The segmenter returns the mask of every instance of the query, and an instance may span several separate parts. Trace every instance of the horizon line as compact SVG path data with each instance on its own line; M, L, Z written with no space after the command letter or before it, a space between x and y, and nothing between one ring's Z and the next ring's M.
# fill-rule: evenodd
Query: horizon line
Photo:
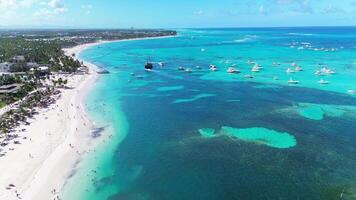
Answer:
M110 27L112 28L87 27L48 27L44 26L43 28L37 27L8 27L0 26L0 31L13 30L166 30L193 29L247 29L268 28L351 28L355 27L356 29L356 25L332 25L328 26L320 25L307 25L305 26L240 26L242 27L236 26L214 27L195 27L165 28L160 28L156 27L148 28L141 28L129 27L131 28L124 27L118 28Z

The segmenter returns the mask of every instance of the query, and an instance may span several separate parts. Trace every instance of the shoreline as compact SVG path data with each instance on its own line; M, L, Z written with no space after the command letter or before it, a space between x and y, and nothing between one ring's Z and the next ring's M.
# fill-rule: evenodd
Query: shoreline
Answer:
M93 139L90 134L95 127L94 122L91 121L85 107L85 99L93 88L99 75L95 72L100 68L95 65L79 58L79 54L83 51L91 47L107 43L141 40L170 38L175 36L170 36L138 38L108 41L101 41L84 44L65 49L63 49L68 56L75 54L75 58L84 63L89 68L89 74L81 75L71 75L68 77L70 85L74 86L73 90L61 89L61 95L55 103L47 108L38 110L39 114L29 121L32 123L28 126L22 125L14 130L21 132L20 137L26 136L28 139L22 140L20 145L11 144L7 149L15 149L8 152L6 156L0 158L0 166L2 166L2 175L0 178L0 199L5 199L9 200L22 198L23 199L52 199L60 196L61 192L69 178L73 175L76 165L78 165L88 153L90 149L95 148L99 142L106 138L103 136L97 139ZM10 183L16 186L10 190L5 189Z

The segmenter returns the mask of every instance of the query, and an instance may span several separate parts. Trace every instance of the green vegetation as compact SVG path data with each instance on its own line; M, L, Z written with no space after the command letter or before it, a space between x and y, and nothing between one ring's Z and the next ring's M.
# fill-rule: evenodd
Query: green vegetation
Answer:
M1 65L0 72L0 87L4 86L0 92L0 108L16 102L16 108L9 111L0 117L0 133L8 133L21 122L26 122L26 118L36 114L35 107L40 106L47 106L55 101L50 95L58 93L57 87L65 87L68 81L61 78L56 78L51 74L60 73L64 73L69 74L77 72L80 67L85 67L82 63L74 58L74 55L69 56L64 54L63 48L67 48L86 43L95 42L99 40L115 40L137 38L176 35L176 31L158 30L141 30L130 29L126 30L0 30L0 61Z

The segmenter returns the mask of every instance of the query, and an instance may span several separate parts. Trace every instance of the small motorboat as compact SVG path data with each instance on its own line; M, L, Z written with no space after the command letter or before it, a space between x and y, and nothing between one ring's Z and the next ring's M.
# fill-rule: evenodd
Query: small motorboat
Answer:
M296 71L294 71L290 68L289 67L286 71L286 73L294 73Z
M160 67L164 67L165 64L162 62L158 62L158 64Z
M235 74L240 73L240 71L233 67L229 67L227 71L227 72L231 74Z
M203 69L199 66L196 66L196 69Z
M218 71L218 67L217 69L216 65L210 65L210 70L213 71Z
M296 66L294 70L295 72L299 72L304 70L300 67L300 66Z
M295 62L291 63L291 67L297 67L298 66L297 63L293 63Z
M250 60L249 61L248 59L247 64L256 64L254 61Z
M325 74L330 75L332 75L336 73L336 72L328 68L325 67L320 70Z
M329 82L322 79L319 81L317 82L320 84L329 84Z
M184 71L188 73L192 73L192 69L188 68L184 70Z
M244 75L244 78L249 79L253 79L255 77L251 75Z
M181 66L177 68L179 69L177 70L184 71L185 69L185 68Z
M260 72L260 71L262 68L260 65L256 64L255 64L253 68L250 70L253 72Z
M299 81L293 80L293 78L290 78L288 82L288 84L299 84Z

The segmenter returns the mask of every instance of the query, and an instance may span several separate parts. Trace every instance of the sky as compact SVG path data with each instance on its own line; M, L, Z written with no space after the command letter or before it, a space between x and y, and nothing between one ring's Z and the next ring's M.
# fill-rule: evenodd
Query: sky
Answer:
M211 27L276 27L299 26L356 26L356 0L0 0L0 28L13 27L44 28L162 28L188 28Z

